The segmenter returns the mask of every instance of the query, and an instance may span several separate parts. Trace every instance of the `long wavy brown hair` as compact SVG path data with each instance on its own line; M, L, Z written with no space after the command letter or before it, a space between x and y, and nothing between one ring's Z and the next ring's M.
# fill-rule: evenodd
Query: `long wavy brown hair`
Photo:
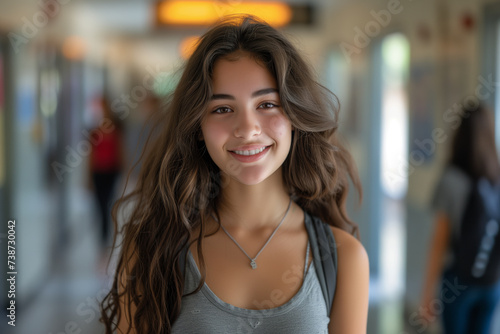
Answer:
M205 234L205 222L211 214L217 215L217 202L222 187L219 169L211 159L203 142L200 138L202 121L212 92L212 71L217 60L238 51L250 54L272 74L276 80L282 107L294 128L290 152L282 166L283 182L295 200L304 210L328 223L357 235L357 226L347 216L345 204L350 181L361 196L361 186L352 158L337 137L339 105L336 96L316 81L315 75L294 46L278 31L256 18L244 16L226 18L202 36L194 52L185 65L179 82L164 110L159 111L155 122L157 127L148 140L146 152L142 154L143 163L135 190L120 199L113 208L113 219L116 229L118 210L123 207L128 213L120 233L123 238L112 289L102 302L101 321L106 325L106 333L113 333L124 313L131 314L131 303L136 309L131 320L133 329L138 333L170 333L173 324L179 315L184 286L181 255L191 239L197 243L201 274L205 278L205 268L201 245ZM127 312L119 305L125 296ZM194 236L193 231L199 227L199 234ZM112 245L116 246L116 234ZM202 287L204 278L196 291Z

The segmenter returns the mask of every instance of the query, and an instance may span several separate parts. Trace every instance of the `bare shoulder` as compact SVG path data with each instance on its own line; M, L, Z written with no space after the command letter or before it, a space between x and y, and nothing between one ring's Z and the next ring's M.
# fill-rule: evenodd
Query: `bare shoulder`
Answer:
M330 316L329 333L366 333L367 316L368 312L369 278L369 262L367 253L360 241L345 231L339 228L331 227L337 246L338 269L337 276L337 286Z
M346 260L353 261L360 264L362 266L368 266L368 256L366 251L364 247L359 240L352 235L345 231L337 227L330 226L334 236L336 242L339 260Z

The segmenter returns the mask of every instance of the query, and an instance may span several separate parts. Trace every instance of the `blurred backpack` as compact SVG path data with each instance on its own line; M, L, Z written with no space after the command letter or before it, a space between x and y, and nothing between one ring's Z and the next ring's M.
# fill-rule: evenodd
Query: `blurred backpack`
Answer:
M493 185L484 177L473 183L464 211L461 223L459 236L455 238L453 250L454 254L454 270L458 276L463 282L476 285L490 285L499 281L500 277L500 185Z

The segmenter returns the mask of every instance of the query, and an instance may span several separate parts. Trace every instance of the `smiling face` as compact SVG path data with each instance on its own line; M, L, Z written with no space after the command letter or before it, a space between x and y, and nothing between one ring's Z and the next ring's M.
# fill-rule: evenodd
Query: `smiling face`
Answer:
M289 153L291 142L291 124L288 118L283 113L275 80L268 70L247 54L240 54L236 60L223 58L216 61L213 71L213 93L201 126L203 138L211 158L220 169L223 177L228 176L242 184L251 185L258 184L272 175L277 171L281 172L281 166Z

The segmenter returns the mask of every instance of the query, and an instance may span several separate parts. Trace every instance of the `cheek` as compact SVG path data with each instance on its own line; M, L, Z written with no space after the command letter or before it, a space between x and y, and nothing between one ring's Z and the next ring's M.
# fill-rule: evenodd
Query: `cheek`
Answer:
M224 127L217 123L208 122L202 125L202 130L203 138L207 147L211 147L218 146L224 141L227 136Z
M289 120L283 115L275 115L271 120L270 125L270 129L274 135L278 138L282 138L286 136L291 134L291 124Z

